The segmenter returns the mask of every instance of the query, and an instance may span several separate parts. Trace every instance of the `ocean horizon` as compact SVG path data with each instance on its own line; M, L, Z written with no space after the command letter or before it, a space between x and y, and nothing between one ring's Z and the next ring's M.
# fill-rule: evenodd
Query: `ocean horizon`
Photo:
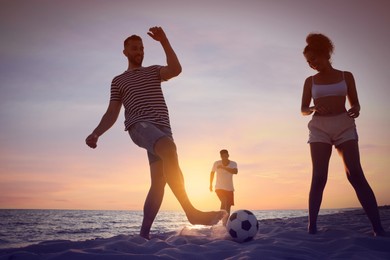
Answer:
M46 209L0 209L0 249L24 247L29 245L36 244L46 241L60 241L64 240L75 241L82 241L100 238L108 238L120 235L138 235L143 215L142 210L77 210L55 209L50 210ZM159 212L152 227L151 234L153 236L169 233L173 234L179 232L186 227L193 226L188 221L183 211L167 210ZM269 219L286 219L307 216L307 209L295 210L251 210L255 215L259 221ZM339 208L337 209L321 209L320 214L322 215L340 213L357 208Z

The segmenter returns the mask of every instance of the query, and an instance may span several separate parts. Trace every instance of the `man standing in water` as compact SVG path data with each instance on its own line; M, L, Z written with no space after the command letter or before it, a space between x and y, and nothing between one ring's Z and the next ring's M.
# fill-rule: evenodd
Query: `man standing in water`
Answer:
M161 27L153 27L149 29L148 35L161 44L166 56L167 65L163 66L157 65L143 67L144 49L142 39L136 35L132 35L125 40L123 54L127 57L128 63L127 70L113 79L111 85L111 95L108 107L99 124L87 138L85 143L92 148L96 148L98 139L101 135L111 128L116 121L123 105L125 112L125 127L134 143L147 150L151 175L151 186L144 205L144 214L140 236L150 240L150 229L162 203L165 185L168 184L181 205L190 223L194 224L209 225L217 224L227 213L223 211L203 212L196 209L190 201L185 190L184 179L179 166L176 148L172 135L168 111L161 87L161 83L179 75L182 70L181 65L165 33Z
M216 180L215 191L218 197L221 202L221 210L226 210L229 216L230 214L231 206L235 205L234 204L234 192L233 179L233 175L238 173L237 164L236 162L229 160L229 154L227 150L224 149L220 151L221 160L214 162L210 175L210 188L209 186L210 191L214 191L212 186L214 178L215 172L217 172L217 176ZM225 218L223 224L226 225L227 218Z

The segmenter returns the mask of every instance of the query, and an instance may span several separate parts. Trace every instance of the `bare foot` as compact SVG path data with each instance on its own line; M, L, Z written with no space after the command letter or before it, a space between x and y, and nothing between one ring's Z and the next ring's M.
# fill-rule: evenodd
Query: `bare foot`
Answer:
M187 217L190 223L196 225L194 224L205 225L214 225L218 223L221 219L227 218L228 213L224 210L220 210L222 211L214 211L208 212L196 211L190 214L187 214Z
M383 229L382 229L378 231L374 231L374 236L387 237L387 234L385 230Z
M309 225L308 228L308 233L311 234L316 234L317 233L317 229L316 225L313 226Z
M149 234L144 234L140 233L140 237L142 237L148 240L150 240L150 238Z

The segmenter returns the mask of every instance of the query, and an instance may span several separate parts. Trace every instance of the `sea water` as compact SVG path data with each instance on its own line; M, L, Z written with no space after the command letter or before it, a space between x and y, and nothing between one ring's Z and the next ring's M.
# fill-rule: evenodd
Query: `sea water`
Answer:
M11 209L0 209L0 248L5 248L22 247L46 241L61 240L81 241L98 238L107 238L119 235L138 235L143 215L142 211L124 211L102 210L33 210ZM160 211L157 216L152 228L151 234L153 235L180 231L184 227L190 225L182 211ZM281 218L290 218L307 216L307 210L252 210L258 220ZM330 214L342 212L349 209L326 209L320 211L320 214Z

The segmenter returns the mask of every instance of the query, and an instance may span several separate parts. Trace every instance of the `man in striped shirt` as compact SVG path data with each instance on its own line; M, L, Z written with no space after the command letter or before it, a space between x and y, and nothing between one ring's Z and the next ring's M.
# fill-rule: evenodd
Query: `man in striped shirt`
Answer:
M149 239L150 229L162 203L165 185L168 184L181 205L190 223L194 224L211 225L216 224L228 214L224 211L203 212L196 209L189 200L184 185L184 179L179 166L177 153L171 130L168 111L161 88L161 83L179 75L182 69L179 61L164 32L161 27L153 27L149 29L148 35L161 44L166 56L167 65L163 66L156 65L147 67L142 66L144 51L142 39L135 35L129 37L125 40L123 53L128 58L128 69L120 75L114 78L111 84L111 96L108 108L95 130L87 138L85 143L92 148L96 148L98 139L103 133L110 129L117 119L123 104L125 111L125 127L134 143L147 150L151 173L151 186L144 205L144 215L140 233L142 237Z

